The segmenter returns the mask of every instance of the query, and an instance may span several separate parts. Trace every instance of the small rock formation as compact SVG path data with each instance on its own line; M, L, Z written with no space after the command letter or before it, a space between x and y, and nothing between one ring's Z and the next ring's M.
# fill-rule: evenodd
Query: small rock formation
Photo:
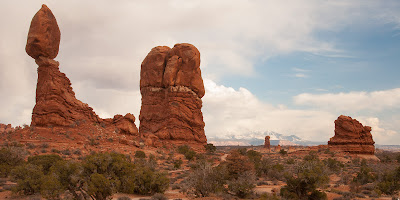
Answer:
M11 125L12 124L8 124L8 125L0 123L0 134L5 133L11 132L15 130L14 129Z
M207 140L204 131L204 124L201 110L202 106L202 98L205 93L200 67L200 53L194 45L182 43L184 44L176 44L172 49L165 46L160 46L153 48L143 61L141 67L141 73L140 88L142 96L142 104L139 118L140 120L140 125L139 129L140 135L146 138L153 138L145 140L147 144L153 144L155 139L166 140L172 140L195 141L205 144Z
M369 154L373 155L375 151L374 143L371 132L371 127L367 126L364 126L359 122L357 120L350 117L341 115L335 122L335 135L328 141L328 145L330 149L339 150L347 152L354 154Z
M275 152L280 152L281 150L281 146L278 144L275 148Z
M265 139L264 148L268 149L269 151L270 149L270 136L266 136Z
M138 135L138 130L134 122L135 122L135 118L133 114L132 114L129 113L124 116L120 115L115 115L113 119L113 123L116 127L120 133L124 134L133 135Z

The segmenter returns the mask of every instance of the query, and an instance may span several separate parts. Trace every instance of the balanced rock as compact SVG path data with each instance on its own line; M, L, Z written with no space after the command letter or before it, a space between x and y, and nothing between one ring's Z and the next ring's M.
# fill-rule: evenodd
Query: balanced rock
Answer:
M339 150L347 152L354 154L369 154L373 155L375 151L374 143L371 132L371 126L364 126L359 122L357 120L350 117L341 115L335 122L335 135L328 141L328 145L330 149Z
M200 143L206 143L206 137L204 131L204 127L203 116L201 111L202 103L201 99L204 95L205 91L200 68L200 53L197 48L190 44L176 44L172 49L165 46L161 46L153 48L143 61L141 67L141 73L140 88L142 96L142 104L139 118L140 122L139 132L144 137L151 137L153 142L155 136L162 140L173 140L196 141Z
M59 67L59 63L53 59L58 53L60 38L60 31L54 16L47 6L43 5L33 18L30 26L26 48L27 54L34 58L38 66L38 79L36 91L36 103L32 115L32 120L31 125L36 126L68 126L77 121L100 122L101 120L93 111L93 109L86 104L76 99L75 94L72 89L70 81L65 74L60 72Z
M43 4L41 9L36 13L31 22L27 40L26 49L27 54L37 60L41 56L46 57L52 59L56 57L58 53L59 49L60 39L60 31L56 19L51 11L47 6Z

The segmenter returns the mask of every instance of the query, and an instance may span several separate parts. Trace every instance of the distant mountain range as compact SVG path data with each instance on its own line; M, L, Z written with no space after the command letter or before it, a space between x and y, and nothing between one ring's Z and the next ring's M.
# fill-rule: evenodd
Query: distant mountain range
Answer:
M264 144L265 136L270 136L270 143L271 145L292 146L300 145L303 146L312 146L324 144L327 144L327 142L315 142L311 141L303 140L297 136L293 135L289 135L289 136L274 132L253 132L243 135L239 135L231 136L227 138L218 138L216 137L208 139L208 143L212 143L216 146L252 146L250 145L256 146Z

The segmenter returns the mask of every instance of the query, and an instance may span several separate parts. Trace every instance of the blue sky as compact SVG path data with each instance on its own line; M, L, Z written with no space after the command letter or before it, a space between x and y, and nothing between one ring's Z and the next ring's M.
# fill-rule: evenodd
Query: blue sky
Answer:
M11 123L15 125L29 124L34 102L37 76L35 63L25 52L26 37L31 19L40 8L42 3L46 3L56 17L62 33L59 56L54 60L60 61L60 70L68 75L78 99L90 105L102 117L111 117L115 114L133 113L138 118L141 102L139 87L140 64L151 48L161 45L172 46L177 43L187 42L196 46L201 53L201 68L207 94L203 98L203 111L206 135L210 141L220 138L231 138L264 137L264 133L273 131L286 135L294 135L310 141L328 141L334 134L334 120L341 114L348 115L371 127L374 139L379 144L400 144L400 67L400 2L394 0L376 1L368 0L308 1L240 0L186 0L146 1L120 0L116 2L98 0L95 5L90 1L25 0L21 1L4 0L0 2L0 22L5 28L0 31L0 64L2 71L0 75L0 103L4 108L0 114L0 123Z

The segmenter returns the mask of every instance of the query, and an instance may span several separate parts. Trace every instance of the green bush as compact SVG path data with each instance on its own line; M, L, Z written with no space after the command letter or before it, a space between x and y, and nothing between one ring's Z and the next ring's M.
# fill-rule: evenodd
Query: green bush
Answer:
M189 161L194 159L196 155L196 152L192 150L187 151L185 154L184 153L186 159L190 160Z
M180 160L174 160L174 164L173 162L174 165L175 170L176 169L180 169L183 162L183 161L179 159Z
M206 197L213 193L223 192L225 190L224 185L226 182L226 169L221 165L216 167L212 167L211 163L202 162L191 172L187 180L187 186L189 191L193 192L194 195L198 197Z
M375 179L374 175L372 173L372 169L364 165L360 167L360 171L358 173L357 171L357 176L353 178L353 182L359 183L359 184L363 185L368 183L372 183Z
M28 163L31 164L39 166L41 166L44 174L48 174L49 171L52 166L58 161L62 160L62 158L58 155L54 154L51 154L47 155L39 155L28 157Z
M145 152L144 152L140 150L139 150L135 152L135 158L146 158L146 156Z
M17 186L13 188L13 192L18 193L20 193L26 195L30 195L41 192L40 191L41 183L43 176L44 176L42 167L37 165L30 164L26 164L26 165L19 166L12 170L11 173L12 180L16 182Z
M286 156L288 154L287 151L286 151L283 149L282 148L279 152L282 156Z
M248 196L253 193L253 189L255 188L255 177L253 173L249 171L247 171L241 174L240 173L239 178L228 181L228 190L235 195L240 198L244 198Z
M90 196L94 197L94 199L99 200L105 200L115 192L114 190L113 192L113 186L112 182L103 175L101 174L95 173L90 176L90 179L88 183L88 191L87 191Z
M22 165L24 162L25 155L27 154L25 150L22 149L24 148L13 146L9 147L0 149L0 177L3 178L7 177L10 174L11 170L17 166Z
M186 151L187 153L190 149L191 148L187 145L180 145L182 146L178 146L178 153L182 154L186 154Z
M204 145L204 146L206 150L206 152L211 154L215 152L216 151L216 147L212 144L211 143Z
M324 166L321 162L313 160L315 161L311 161L305 162L297 166L294 174L286 174L285 176L287 185L282 188L280 193L283 198L288 199L325 199L327 198L325 193L317 191L317 187L322 187L329 182L329 178L324 171L325 171Z
M388 195L392 195L397 193L400 189L400 167L399 167L393 171L383 173L383 175L382 179L378 184L377 182L376 188L381 192Z

